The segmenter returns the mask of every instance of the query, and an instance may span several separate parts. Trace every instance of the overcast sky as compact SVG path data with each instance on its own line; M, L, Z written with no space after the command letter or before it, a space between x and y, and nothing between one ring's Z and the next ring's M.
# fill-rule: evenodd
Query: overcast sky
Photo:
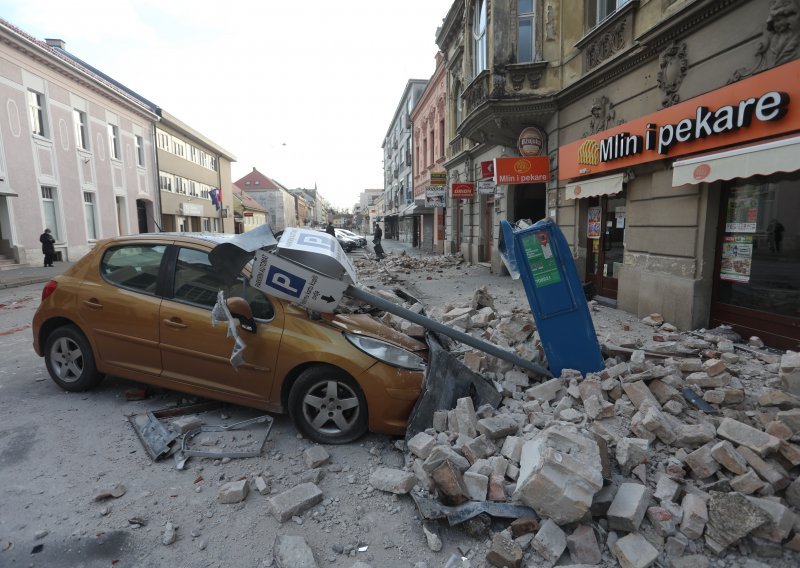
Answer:
M66 41L66 49L158 105L235 155L238 161L231 166L233 182L254 168L290 188L315 186L335 207L351 208L364 188L383 188L381 145L408 79L429 79L435 69L435 35L453 0L307 0L303 2L289 0L0 0L1 17L39 39L56 38Z

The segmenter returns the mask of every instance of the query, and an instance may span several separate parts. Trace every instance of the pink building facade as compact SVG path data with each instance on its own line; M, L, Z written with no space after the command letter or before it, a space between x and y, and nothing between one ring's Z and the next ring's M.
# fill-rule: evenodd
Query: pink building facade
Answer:
M444 253L445 227L445 204L443 196L440 207L426 202L426 192L428 187L432 187L431 173L445 173L446 145L446 88L444 58L441 52L436 57L436 68L411 116L412 124L414 156L413 165L413 188L414 200L421 222L417 223L420 233L417 241L422 249L438 253Z

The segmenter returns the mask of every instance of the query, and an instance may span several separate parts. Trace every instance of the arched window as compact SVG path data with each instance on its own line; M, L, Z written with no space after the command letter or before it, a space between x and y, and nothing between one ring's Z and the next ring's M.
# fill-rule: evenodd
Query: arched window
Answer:
M486 0L476 0L473 16L473 50L474 72L475 76L487 68L487 39L486 35L487 21L487 11Z

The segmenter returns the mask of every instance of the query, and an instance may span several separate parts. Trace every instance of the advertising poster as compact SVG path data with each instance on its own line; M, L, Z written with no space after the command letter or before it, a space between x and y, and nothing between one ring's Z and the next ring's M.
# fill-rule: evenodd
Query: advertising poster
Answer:
M602 210L600 206L589 207L588 212L588 238L593 239L599 239L601 235L601 222Z
M445 192L446 186L430 186L426 187L425 200L425 207L431 208L432 207L437 207L441 208L445 206L444 200L445 198Z
M535 285L539 288L557 283L561 281L560 273L556 261L549 243L549 238L546 231L535 231L533 234L527 235L523 238L522 243L528 262Z
M720 269L720 276L721 280L745 283L749 282L751 273L752 256L753 246L753 239L752 235L726 235L723 239Z
M758 197L756 188L737 188L732 191L728 204L726 215L726 219L725 232L732 233L756 233L758 210Z

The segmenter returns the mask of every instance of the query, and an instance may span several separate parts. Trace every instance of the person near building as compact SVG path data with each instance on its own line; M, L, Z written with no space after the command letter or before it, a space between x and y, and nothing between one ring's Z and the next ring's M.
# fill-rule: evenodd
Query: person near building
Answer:
M54 249L55 238L52 236L50 228L46 228L40 236L40 241L42 245L42 252L44 256L44 266L52 268L55 254L55 247Z
M335 237L335 229L332 223L333 222L329 222L326 228L326 233L328 233L330 235Z
M382 259L385 255L384 251L382 247L381 242L383 232L379 224L376 223L373 238L373 243L376 256L378 260Z

